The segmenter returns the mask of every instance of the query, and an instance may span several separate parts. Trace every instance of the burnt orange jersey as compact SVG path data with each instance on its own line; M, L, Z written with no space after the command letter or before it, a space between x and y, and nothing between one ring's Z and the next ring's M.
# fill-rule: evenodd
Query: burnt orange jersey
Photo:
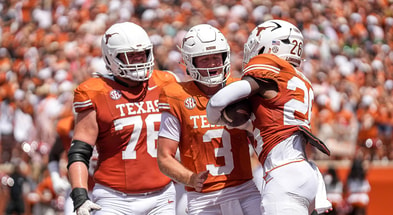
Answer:
M224 188L241 184L252 178L249 149L246 131L237 129L228 129L223 126L218 126L209 124L206 114L206 108L209 98L201 92L194 82L174 83L166 86L160 96L160 110L168 112L178 118L181 128L181 132L179 144L180 158L183 165L190 170L197 173L207 170L209 170L209 174L203 188L202 192L209 192L219 190ZM186 191L195 191L190 187L186 187Z
M256 151L262 164L265 162L266 157L273 147L291 135L295 132L300 130L299 127L300 126L310 132L310 123L311 113L314 96L313 90L310 82L302 73L297 70L286 61L272 54L262 54L251 59L244 69L244 76L251 76L258 79L269 79L275 81L278 87L278 95L272 99L265 99L257 94L250 98L255 118L253 121L254 129L254 135L257 142Z
M158 100L162 87L166 84L175 80L175 76L168 72L158 71L154 71L152 77L146 82L142 82L139 87L130 88L122 85L115 81L113 76L105 76L97 78L91 78L78 86L74 93L74 108L76 112L81 112L88 109L95 109L97 116L97 121L99 129L96 145L98 156L98 161L96 170L94 174L95 182L126 193L141 193L154 191L162 188L170 182L170 178L162 174L159 169L156 158L158 153L156 148L161 115L158 109Z

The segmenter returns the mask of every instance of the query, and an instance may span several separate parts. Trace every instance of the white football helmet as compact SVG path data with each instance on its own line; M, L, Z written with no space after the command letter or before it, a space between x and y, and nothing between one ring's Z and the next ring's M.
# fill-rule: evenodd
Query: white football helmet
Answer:
M185 64L187 68L187 72L195 81L199 82L208 86L215 86L224 83L228 78L230 74L230 48L228 43L225 37L219 30L212 26L207 24L200 24L191 28L184 36L180 49ZM223 66L211 68L199 68L195 67L194 60L195 57L208 55L222 53L223 62ZM198 70L216 70L221 68L222 72L217 75L213 76L202 76Z
M303 50L303 36L299 29L295 26L287 21L281 20L270 20L261 24L254 28L244 46L243 68L249 62L251 58L257 55L265 53L269 53L274 54L290 63L297 68L300 64L302 59L301 58Z
M101 41L101 46L104 59L106 66L114 76L117 76L130 79L134 81L146 81L151 77L154 65L153 45L145 30L141 27L131 22L124 22L112 25L104 34ZM125 54L129 52L140 52L142 51L146 53L147 60L145 63L124 63L117 57L121 54ZM128 58L125 59L128 62Z

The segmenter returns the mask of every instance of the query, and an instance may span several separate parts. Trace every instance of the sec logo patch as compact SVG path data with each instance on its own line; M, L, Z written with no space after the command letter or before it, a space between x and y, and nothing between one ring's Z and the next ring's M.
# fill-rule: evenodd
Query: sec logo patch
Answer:
M113 100L117 100L121 98L121 92L118 90L113 90L110 92L110 96Z
M186 108L191 110L192 109L196 107L196 102L194 98L192 97L188 97L190 98L185 99L184 104Z

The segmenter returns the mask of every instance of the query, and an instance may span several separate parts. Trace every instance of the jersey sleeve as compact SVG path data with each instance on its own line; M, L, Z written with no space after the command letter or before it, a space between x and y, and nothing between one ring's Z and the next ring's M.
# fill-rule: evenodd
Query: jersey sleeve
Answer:
M171 83L164 87L160 94L159 99L159 105L158 103L159 111L162 112L168 112L177 118L180 118L175 103L176 105L178 101L177 97L176 99L177 93L175 92L179 92L179 87L178 83Z
M279 74L282 67L278 62L280 62L280 59L274 55L270 54L264 54L253 57L250 61L246 66L243 72L243 77L246 76L251 76L255 78L264 79L273 79L271 80L277 81L278 75Z
M92 78L80 84L74 91L74 96L73 105L75 112L79 113L80 112L90 109L96 109L95 105L92 98L95 94L95 92L99 91L101 87L100 85L101 85L97 80L99 79L97 78Z
M161 116L161 120L159 134L157 135L163 137L179 142L180 140L181 126L178 119L174 116L168 112L163 112Z

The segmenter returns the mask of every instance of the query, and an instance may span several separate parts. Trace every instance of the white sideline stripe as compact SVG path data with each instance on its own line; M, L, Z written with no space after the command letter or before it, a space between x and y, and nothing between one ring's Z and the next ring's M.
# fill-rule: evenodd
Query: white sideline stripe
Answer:
M91 100L86 100L88 101L80 102L74 102L73 104L75 109L76 108L87 107L92 105L92 104Z
M246 68L244 72L245 73L246 73L251 70L256 70L258 69L271 71L278 74L280 70L279 68L271 66L260 64L258 65L254 65Z
M158 108L161 109L170 109L170 107L168 103L158 103Z
M79 102L75 102L73 103L79 105L80 104L91 103L91 100L85 100L87 101Z
M254 66L259 67L261 66L270 68L274 69L278 71L280 70L278 67L270 65L264 64L252 64L254 65L250 65L249 68L256 67Z

